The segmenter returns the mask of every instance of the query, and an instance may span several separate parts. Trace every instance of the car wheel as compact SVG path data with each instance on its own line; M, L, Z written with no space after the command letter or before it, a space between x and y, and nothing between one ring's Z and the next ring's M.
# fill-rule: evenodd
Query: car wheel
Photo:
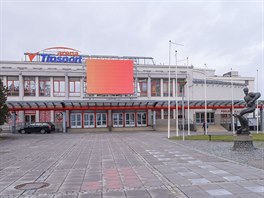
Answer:
M42 134L46 133L45 129L41 129L40 132Z
M25 130L21 130L20 132L21 134L25 134L27 132Z

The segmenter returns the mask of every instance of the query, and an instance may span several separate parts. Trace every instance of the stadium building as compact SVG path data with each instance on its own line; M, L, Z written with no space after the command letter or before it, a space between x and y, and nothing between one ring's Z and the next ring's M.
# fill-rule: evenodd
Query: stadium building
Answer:
M177 65L158 65L154 64L153 58L147 57L92 56L88 55L80 55L79 51L71 48L59 47L53 47L34 53L25 53L25 61L0 61L0 77L9 90L7 103L11 114L9 125L13 132L22 125L26 123L50 121L56 123L58 129L64 132L68 130L79 131L125 130L129 128L133 130L166 130L169 117L171 129L175 128L177 122L179 130L197 130L206 119L211 127L221 127L231 131L232 126L238 124L236 120L233 120L231 114L238 112L245 107L243 88L247 86L250 91L254 91L254 77L241 77L237 71L229 71L221 76L217 76L214 69L204 68L197 68L187 63ZM258 101L258 112L248 116L252 127L258 127L259 130L263 130L263 113L264 101ZM170 109L168 113L168 103Z

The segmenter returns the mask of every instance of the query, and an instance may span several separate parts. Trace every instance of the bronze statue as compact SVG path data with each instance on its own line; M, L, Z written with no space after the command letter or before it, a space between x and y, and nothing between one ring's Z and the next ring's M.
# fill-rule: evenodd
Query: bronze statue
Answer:
M234 114L233 114L239 121L241 125L241 127L237 130L236 134L238 134L249 135L250 133L249 129L248 122L247 118L242 115L244 115L248 113L251 113L255 111L256 107L256 102L259 97L260 99L261 94L258 92L254 93L249 91L247 87L246 86L243 90L245 94L244 101L245 99L246 104L246 108L243 109L239 114L240 115Z

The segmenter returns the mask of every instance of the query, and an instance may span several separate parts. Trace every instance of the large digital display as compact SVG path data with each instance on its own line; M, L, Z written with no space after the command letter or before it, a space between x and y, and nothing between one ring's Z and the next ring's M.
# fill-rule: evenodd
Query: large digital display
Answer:
M86 78L87 76L87 93L90 94L134 94L133 81L133 60L112 60L90 59L86 60L87 73Z

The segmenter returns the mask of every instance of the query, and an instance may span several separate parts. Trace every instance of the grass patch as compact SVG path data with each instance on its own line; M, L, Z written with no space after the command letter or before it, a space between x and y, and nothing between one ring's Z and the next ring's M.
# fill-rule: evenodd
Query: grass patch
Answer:
M233 140L233 135L231 134L229 135L212 135L211 137L211 141L217 141L232 142ZM206 140L208 141L209 139L208 135L192 135L190 136L185 136L185 140ZM253 141L264 141L264 134L262 133L258 133L260 134L252 134L253 138ZM169 139L174 140L182 140L182 136L178 136L178 137L175 136Z

